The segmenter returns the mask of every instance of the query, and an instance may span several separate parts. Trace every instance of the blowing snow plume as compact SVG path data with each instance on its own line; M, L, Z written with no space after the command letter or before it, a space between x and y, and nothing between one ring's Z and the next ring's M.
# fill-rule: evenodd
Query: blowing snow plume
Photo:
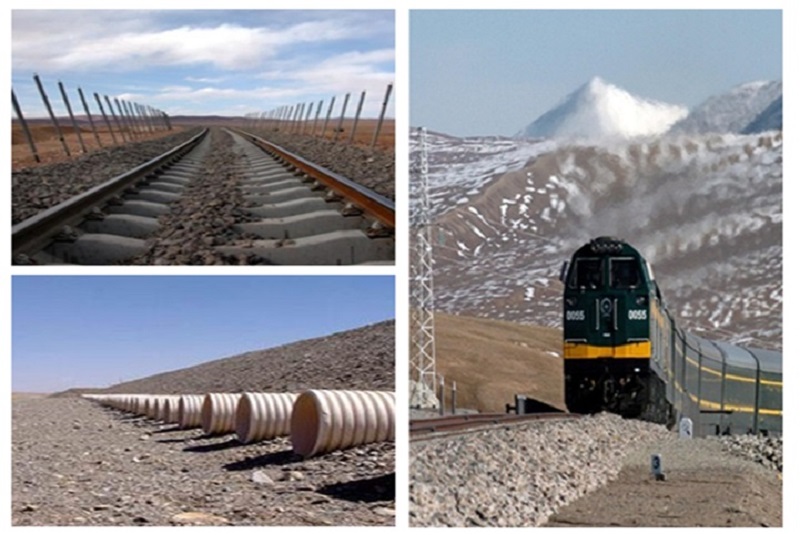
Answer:
M615 140L657 135L664 133L675 123L687 116L688 111L685 107L660 102L635 96L597 77L594 78L566 97L559 105L542 115L526 128L520 135L530 137L561 138L595 140L610 139Z

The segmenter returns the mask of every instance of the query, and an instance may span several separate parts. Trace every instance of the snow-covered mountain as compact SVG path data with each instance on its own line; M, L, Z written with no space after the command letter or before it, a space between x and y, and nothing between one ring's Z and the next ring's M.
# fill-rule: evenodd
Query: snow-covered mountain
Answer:
M627 239L651 261L666 299L679 324L707 338L775 348L782 346L782 133L770 132L758 135L734 135L671 136L649 141L603 147L489 138L465 140L431 134L429 141L429 172L434 228L436 308L446 312L557 327L561 325L561 283L557 281L560 264L592 236L609 235ZM415 242L413 217L418 195L416 176L412 171L412 249ZM418 147L418 136L412 136L412 150Z
M542 115L522 131L519 135L534 138L538 137L599 140L604 139L627 139L664 133L676 122L687 116L688 111L685 107L656 101L632 95L624 90L606 82L599 77L595 77L569 95L558 105Z
M782 130L783 125L782 118L782 95L774 101L747 126L743 129L742 133L747 134L751 134L775 130Z
M763 112L782 95L782 81L756 81L740 85L725 93L713 96L697 107L684 119L678 122L671 128L670 132L680 134L731 133L741 133Z

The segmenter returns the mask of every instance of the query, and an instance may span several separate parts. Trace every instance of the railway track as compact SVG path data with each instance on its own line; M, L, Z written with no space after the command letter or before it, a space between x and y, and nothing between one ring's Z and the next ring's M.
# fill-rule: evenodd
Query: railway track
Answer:
M456 415L452 415L435 418L410 420L410 431L409 435L411 442L484 430L504 425L546 420L561 420L578 418L581 416L576 414L550 412L546 413L527 414L487 413Z
M210 133L208 129L167 153L15 225L12 230L12 251L15 264L69 264L92 265L125 264L254 264L321 265L392 263L394 259L394 203L366 188L253 135L228 129ZM224 203L236 205L225 209L219 217L213 217Z

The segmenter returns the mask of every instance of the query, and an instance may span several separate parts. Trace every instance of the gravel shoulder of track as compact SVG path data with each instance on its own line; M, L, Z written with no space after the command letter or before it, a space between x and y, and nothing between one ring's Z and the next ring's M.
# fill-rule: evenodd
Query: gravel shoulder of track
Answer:
M111 147L78 157L71 161L24 169L12 173L12 224L16 224L66 200L150 160L185 142L199 132L200 128L194 128L157 139Z
M238 443L233 435L204 438L202 430L180 430L124 415L81 399L20 397L12 400L12 525L394 525L394 444L374 444L303 460L292 453L288 437L245 446Z
M410 526L669 526L781 525L781 473L758 464L763 451L743 455L726 453L735 449L718 439L681 440L662 426L605 413L576 420L550 421L510 425L500 429L412 443L410 447ZM668 479L657 483L650 474L650 454L661 453Z

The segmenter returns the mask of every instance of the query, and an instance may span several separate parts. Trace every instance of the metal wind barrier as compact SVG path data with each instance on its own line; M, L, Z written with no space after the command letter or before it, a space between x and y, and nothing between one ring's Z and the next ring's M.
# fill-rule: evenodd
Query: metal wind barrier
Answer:
M104 147L100 134L104 125L111 137L112 145L137 141L155 132L172 130L168 115L164 112L150 106L130 102L114 97L93 93L99 114L93 114L82 89L78 86L77 91L84 116L76 116L74 111L80 112L78 107L73 107L67 90L61 81L56 82L65 113L56 112L38 74L34 74L33 79L49 120L38 118L26 120L14 89L12 87L12 105L32 155L36 162L41 162L41 152L37 149L35 137L31 132L31 120L39 122L43 120L52 125L64 152L70 159L78 150L85 155L93 148L99 149ZM77 138L77 146L71 148L62 126L68 123ZM95 147L91 147L91 138L82 136L84 126L88 126L92 131Z
M354 110L349 115L351 96L355 103L356 97L348 93L341 97L333 96L329 99L280 106L269 111L246 113L243 128L252 131L276 131L328 139L334 142L345 142L352 145L355 141L359 122L363 120L362 113L366 97L366 91L361 91ZM367 144L373 150L382 130L388 105L392 96L393 84L388 84L380 104L380 111L370 138L362 140L362 144Z

